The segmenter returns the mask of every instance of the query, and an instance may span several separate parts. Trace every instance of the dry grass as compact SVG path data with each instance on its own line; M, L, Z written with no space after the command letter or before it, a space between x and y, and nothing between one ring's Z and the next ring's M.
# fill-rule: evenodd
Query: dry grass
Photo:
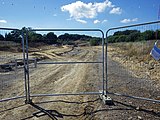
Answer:
M142 78L146 78L159 81L160 76L159 72L160 66L160 62L155 60L154 59L150 54L151 49L153 48L154 44L155 41L146 41L148 42L144 42L122 43L118 43L110 44L108 48L108 53L111 58L116 61L120 63L127 69L128 69L133 72L136 77Z
M135 42L131 43L133 42L125 43L117 43L110 45L113 47L117 49L118 49L118 53L124 55L122 56L126 56L128 58L134 60L132 59L137 59L139 61L144 61L148 62L153 58L150 56L150 52L153 47L155 41L149 41L145 42Z
M21 47L20 43L16 43L11 41L0 41L0 51L4 51L13 52L21 52L22 50L22 45Z

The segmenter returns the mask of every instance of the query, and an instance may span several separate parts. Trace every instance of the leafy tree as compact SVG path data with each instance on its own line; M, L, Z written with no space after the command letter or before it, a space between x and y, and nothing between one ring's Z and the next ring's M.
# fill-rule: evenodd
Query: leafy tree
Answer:
M155 39L155 32L152 30L148 30L144 32L143 33L144 39L147 40L151 40Z
M3 41L4 40L4 36L0 34L0 41Z
M141 41L142 40L141 37L142 39L140 32L138 31L136 31L127 36L127 40L125 41L130 42Z
M63 34L65 35L60 35L58 38L60 42L61 40L61 44L68 44L69 42L70 40L71 42L71 38L69 34L67 33Z
M28 38L29 42L35 42L36 38L35 35L36 37L36 33L32 31L29 31L28 34Z
M137 32L141 32L137 30L126 30L124 31L119 31L115 32L113 36L122 35L130 35L132 33Z
M5 40L8 41L21 42L22 38L21 35L21 31L15 30L11 31L10 33L6 33L5 36Z
M98 38L91 38L90 41L90 45L93 46L99 45L99 41L100 42Z
M45 34L45 42L48 44L56 44L57 42L57 38L58 40L57 36L57 34L56 36L53 32L49 32L49 34L48 32L46 36Z
M14 41L14 38L11 33L6 33L5 36L5 40L8 41Z
M147 40L151 40L155 39L155 32L151 30L148 30L144 32L141 32L137 30L126 30L124 31L118 31L116 32L112 35L108 37L108 42L112 43L117 42L131 42L140 41Z
M79 40L86 41L90 41L90 37L91 38L93 37L85 35L74 34L70 34L66 33L64 34L59 36L58 38L58 42L62 43L63 44L74 44L74 41Z
M117 36L111 36L113 35L107 37L107 42L110 43L115 43L115 37Z
M43 36L40 34L35 33L37 32L29 31L28 34L28 38L29 42L43 42Z
M115 41L118 42L126 42L126 40L127 36L125 35L119 35Z
M65 35L60 35L58 38L64 41L65 40L69 40L70 36L69 38L70 35L67 33L63 34Z
M160 30L157 30L155 31L156 39L160 39Z
M11 31L11 34L14 42L19 42L19 44L22 40L21 33L22 32L18 30L15 30Z
M38 42L42 42L43 38L44 37L40 34L35 33L32 37L33 41Z

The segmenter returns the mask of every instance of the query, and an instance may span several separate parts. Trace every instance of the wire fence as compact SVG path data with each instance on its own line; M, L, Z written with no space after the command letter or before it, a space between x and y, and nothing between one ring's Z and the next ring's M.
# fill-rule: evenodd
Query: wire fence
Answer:
M23 98L24 96L24 72L23 51L23 44L24 42L22 38L22 33L17 29L1 28L0 29L0 108L6 107L4 103L1 102L6 101L14 99ZM17 34L21 35L18 39L16 39L12 36L16 36Z
M154 22L136 25L113 28L109 29L107 33L107 40L108 44L107 49L107 63L108 89L107 91L110 93L117 93L114 95L131 96L129 97L137 96L137 98L148 98L148 100L153 99L158 102L159 102L160 98L160 87L160 83L159 79L160 75L158 71L159 71L160 67L160 62L155 60L154 59L150 54L155 42L160 39L160 27L159 25L160 21L156 21L158 22Z
M32 109L28 106L23 109L24 102L41 111L32 114L36 116L41 113L50 117L54 118L55 115L51 114L51 110L46 110L33 103L35 102L40 103L44 100L50 101L52 96L61 96L64 100L68 99L68 95L86 95L99 95L103 102L105 103L111 100L108 96L108 94L113 95L120 96L120 98L113 96L115 104L120 103L125 106L130 107L137 112L142 111L159 117L158 112L160 109L160 82L159 80L160 76L159 72L160 66L160 62L155 60L150 54L156 41L159 45L160 37L160 27L159 25L160 21L108 29L106 33L106 45L105 47L104 35L103 31L96 29L27 29L17 30L19 29L0 28L0 113L3 119L10 114L12 117L24 112L28 114L28 110L32 113ZM82 104L84 99L89 99L82 96ZM11 111L17 108L19 112ZM93 35L100 37L88 37ZM78 39L79 35L84 36ZM78 98L81 102L81 96ZM132 104L134 105L128 105L125 103ZM127 97L132 99L124 99ZM5 115L5 111L9 111ZM140 108L142 106L146 109ZM117 98L120 102L116 101ZM55 97L56 99L61 97Z
M49 96L74 95L99 94L104 94L104 90L106 89L106 93L116 93L116 95L121 95L133 97L135 96L159 102L159 78L160 76L158 71L160 65L159 61L155 61L150 55L150 52L155 42L160 39L160 34L159 21L149 23L113 28L109 29L107 32L107 44L106 48L107 52L105 54L104 37L103 31L96 29L35 29L25 30L25 34L20 30L16 29L0 28L0 97L1 101L26 97L26 101L30 101L30 97ZM90 31L92 35L99 33L101 39L97 46L91 46L90 41L84 42L84 39L82 39L66 43L67 39L63 37L70 34L74 36L80 33L85 37L90 35ZM62 37L54 44L50 44L49 34L54 34L54 32ZM30 38L33 33L36 37ZM38 42L32 41L33 40L38 40ZM102 93L98 91L102 89ZM64 33L57 33L62 31ZM57 44L61 42L61 45Z

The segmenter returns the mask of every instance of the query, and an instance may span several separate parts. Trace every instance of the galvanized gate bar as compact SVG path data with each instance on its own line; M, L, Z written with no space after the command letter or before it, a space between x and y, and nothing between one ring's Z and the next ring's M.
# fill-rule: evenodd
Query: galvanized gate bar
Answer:
M104 62L37 62L37 64L97 64L102 63Z
M102 61L94 62L37 62L37 64L93 64L91 63L96 64L102 64L102 85L103 83L102 88L102 93L100 92L88 92L76 93L72 93L56 94L39 94L31 95L30 90L30 88L29 77L27 78L28 80L27 79L28 83L27 84L28 86L27 91L28 89L27 93L28 95L26 96L28 96L27 100L28 102L30 101L30 97L46 96L57 96L72 95L86 95L93 94L91 95L103 94L104 96L105 88L105 79L104 81L105 75L105 57L104 53L105 55L104 47L105 43L104 45L104 34L102 30L98 29L32 29L28 31L27 30L27 35L29 31L35 31L33 32L38 31L62 31L60 32L66 31L70 31L74 32L76 31L80 31L85 32L83 31L92 32L96 32L96 31L101 33L102 35ZM28 46L26 48L26 52L27 58L28 60ZM29 71L29 66L27 69L27 71ZM26 40L28 41L28 39L26 36ZM26 45L28 45L28 43L27 41ZM29 76L29 73L27 73L28 75ZM30 65L26 65L28 66Z
M105 53L106 51L105 58L106 58L105 67L106 71L105 69L106 74L105 72L106 76L106 80L104 81L106 81L105 85L106 83L105 89L105 93L106 95L110 94L113 95L126 97L136 99L150 101L158 103L160 103L160 100L151 99L142 97L135 96L125 95L126 94L113 93L108 91L108 73L107 75L108 71L108 63L107 65L108 58L107 60L108 52L107 54L108 46L108 33L112 30L116 30L120 29L127 28L137 27L145 25L160 24L160 20L157 21L149 22L139 24L135 24L126 26L115 27L111 28L106 31L106 44L105 42L106 46Z
M15 97L8 98L2 99L1 98L0 102L3 102L13 100L24 98L27 96L17 96Z
M160 103L160 100L151 99L142 97L132 96L127 95L123 94L115 93L108 92L108 94L119 96L128 97L129 98L142 100L149 101L153 102Z
M103 33L101 34L104 35L103 31L100 29L68 29L70 28L66 29L47 29L43 28L45 29L41 28L43 29L32 29L28 31L59 31L63 32L64 31L74 31L72 32L76 31L80 31L84 32L82 31L94 32L95 31Z
M26 51L25 52L26 53L26 59L25 60L27 61L25 62L26 66L25 66L25 75L26 75L26 87L27 87L26 92L27 94L26 94L26 103L30 103L31 102L31 99L30 99L30 76L29 76L29 56L28 56L28 47L30 46L28 45L28 30L26 30L26 49L25 49ZM27 62L27 63L26 63Z
M21 31L19 29L13 28L0 28L2 30L14 30Z
M25 95L27 101L27 94L28 96L27 89L27 83L26 70L27 69L26 66L26 57L25 52L26 54L25 47L24 43L25 45L24 40L25 35L24 37L24 32L22 32L22 40L23 54L23 59L24 67L23 65L24 69L24 78L25 84L24 82Z
M126 26L114 27L107 30L106 35L107 36L109 31L112 30L120 29L125 28L129 28L139 26L147 25L160 23L160 19L159 21L148 22L139 24L135 24ZM107 38L106 39L107 41Z
M49 63L41 62L37 62L37 64L95 64L93 63L98 64L102 64L103 68L103 91L102 93L98 92L85 92L72 94L72 93L53 94L49 94L43 95L45 94L38 95L34 95L31 97L38 96L52 96L75 95L89 95L104 94L104 86L105 88L104 82L104 78L105 74L104 69L105 62L104 57L104 34L102 30L98 29L34 29L30 31L90 31L94 32L92 31L97 31L101 32L102 36L102 59L103 59L102 61L94 62L47 62ZM24 69L24 86L25 96L19 96L8 98L7 98L0 100L0 102L11 100L19 99L20 98L24 98L26 99L26 103L30 103L31 99L30 98L30 87L29 70L29 65L28 48L28 30L26 30L22 31L18 29L10 28L0 28L0 29L5 30L13 30L21 31L21 32L22 38L22 45L23 55L23 59L16 59L19 60L23 60L24 66L23 65ZM26 38L26 42L25 40Z
M68 96L81 95L99 95L104 93L102 92L82 92L78 93L67 93L53 94L32 94L31 97L36 97L49 96Z

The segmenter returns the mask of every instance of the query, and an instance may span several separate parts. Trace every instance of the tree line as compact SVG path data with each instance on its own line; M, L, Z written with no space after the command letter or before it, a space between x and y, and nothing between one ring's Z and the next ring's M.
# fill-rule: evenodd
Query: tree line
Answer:
M81 41L91 43L89 44L93 46L95 45L99 45L101 42L101 38L99 37L94 37L85 35L73 34L66 33L58 36L53 32L48 32L47 34L43 34L37 33L33 31L29 31L28 33L28 37L29 43L43 43L51 45L53 44L64 45L75 45L75 41L79 40ZM142 32L138 30L127 30L123 31L119 31L115 32L113 35L108 36L108 39L107 39L109 43L122 42L129 42L144 41L151 40L160 39L160 30L147 30L143 32ZM12 41L17 43L21 43L22 39L22 38L21 34L23 29L24 31L26 28L22 28L22 30L21 31L20 31L14 30L10 32L5 34L5 35L0 34L0 41Z
M156 31L152 30L147 30L143 32L142 32L138 30L127 30L123 31L118 31L116 32L112 35L108 36L108 43L123 42L131 42L142 41L146 41L151 40L160 39L160 30L154 30Z
M80 40L85 42L89 42L91 46L92 45L96 45L100 44L101 38L97 37L94 37L86 35L72 34L66 33L58 36L53 32L48 32L47 34L43 34L37 33L33 31L28 31L28 39L29 43L43 43L51 45L53 44L66 45L66 44L69 45L75 45L75 41ZM12 41L17 43L21 43L22 39L22 35L21 37L22 30L23 30L27 29L23 27L21 31L14 30L8 33L5 33L5 35L0 34L0 41ZM26 33L24 36L26 37Z

